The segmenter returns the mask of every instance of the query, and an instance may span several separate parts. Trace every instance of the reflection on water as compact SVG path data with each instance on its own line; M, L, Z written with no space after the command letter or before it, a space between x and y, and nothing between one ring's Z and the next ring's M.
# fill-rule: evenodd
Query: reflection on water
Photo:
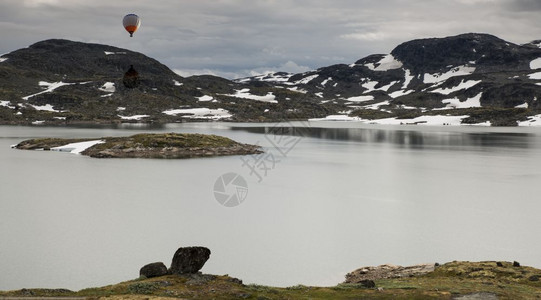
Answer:
M414 149L422 149L426 148L443 149L447 150L452 149L459 150L464 147L493 148L529 148L532 141L529 137L533 137L536 135L530 133L510 132L468 132L452 131L448 132L434 131L404 130L372 128L327 128L307 127L285 126L264 126L262 127L232 127L231 130L240 130L252 133L278 135L288 135L333 140L351 141L365 143L391 143L403 147Z

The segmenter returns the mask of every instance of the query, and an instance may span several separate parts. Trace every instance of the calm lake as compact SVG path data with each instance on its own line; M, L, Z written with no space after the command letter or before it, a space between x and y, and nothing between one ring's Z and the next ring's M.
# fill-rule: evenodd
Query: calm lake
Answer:
M350 123L301 122L284 124L187 123L152 127L134 124L111 127L48 127L0 126L0 290L41 287L77 289L106 285L137 278L141 266L161 260L168 266L176 249L182 246L206 246L213 252L202 272L215 274L228 274L249 283L281 286L304 285L334 285L343 281L345 274L359 267L389 263L402 265L459 260L506 260L541 268L539 229L541 224L541 128L520 128L385 126ZM260 156L238 156L181 160L130 159L96 159L69 153L14 150L9 146L34 137L94 137L131 135L140 132L181 132L218 134L246 143L260 143L267 152ZM227 207L217 202L216 195L239 193L240 205ZM230 173L244 179L245 183L221 186L220 176Z

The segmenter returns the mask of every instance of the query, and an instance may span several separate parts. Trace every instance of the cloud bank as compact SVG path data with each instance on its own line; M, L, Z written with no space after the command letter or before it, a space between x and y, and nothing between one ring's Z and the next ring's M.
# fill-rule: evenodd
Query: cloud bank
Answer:
M154 1L140 0L125 1L95 0L3 0L0 4L0 30L1 36L0 53L7 53L45 39L58 38L106 44L141 52L160 61L184 76L196 74L211 74L229 78L243 77L268 71L282 71L299 72L339 63L349 64L369 54L388 53L398 44L415 38L441 37L470 32L488 33L518 44L541 38L541 0L379 0L336 0L332 1L312 0L167 0ZM121 18L128 13L137 13L142 19L141 29L131 39L121 26Z

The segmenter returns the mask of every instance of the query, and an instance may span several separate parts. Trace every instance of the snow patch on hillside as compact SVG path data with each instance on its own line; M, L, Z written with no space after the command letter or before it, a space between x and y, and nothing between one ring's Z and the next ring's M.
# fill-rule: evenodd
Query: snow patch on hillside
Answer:
M267 95L263 96L255 95L249 93L250 89L246 88L244 89L238 90L237 89L235 94L229 94L224 96L228 96L240 98L254 100L264 102L274 103L278 103L278 102L272 92L268 92Z
M112 82L105 82L107 83L103 83L105 84L98 89L101 91L110 93L114 93L116 89L114 83Z
M11 106L10 103L12 102L8 101L0 101L0 106L5 107L12 109L13 109L17 108L15 106Z
M195 97L199 100L198 101L202 102L206 102L214 100L214 98L213 97L208 95L204 95L204 96L199 97Z
M116 54L120 55L124 55L128 53L126 52L112 52L104 51L105 55L118 55Z
M7 58L6 58L0 57L0 63L1 63L5 61L9 59Z
M477 95L471 98L468 98L466 101L462 102L457 98L456 97L454 98L442 100L442 103L447 104L446 109L459 108L464 108L481 107L481 105L480 100L482 96L482 92Z
M140 119L150 117L149 115L138 115L128 116L116 115L119 117L123 120L142 120Z
M541 80L541 72L536 72L538 73L533 73L528 75L529 78L532 79L537 80Z
M374 96L370 95L366 96L360 96L350 97L346 99L347 101L354 102L362 102L374 100Z
M408 69L404 69L405 75L405 79L404 83L402 87L402 89L406 90L408 86L411 81L415 76L411 75L411 71Z
M414 92L414 90L400 90L389 94L390 97L394 99L395 98L403 96Z
M57 112L61 112L63 111L55 110L52 105L48 104L43 105L39 106L37 105L33 105L29 104L29 106L31 106L35 109L39 111L44 111Z
M344 115L331 115L324 118L309 119L310 122L317 122L324 121L322 122L333 121L348 121L352 122L354 121L364 123L384 125L430 125L435 126L448 125L457 126L462 125L461 123L463 119L469 117L468 115L456 116L439 115L433 116L421 116L416 118L408 119L386 118L382 119L370 120L364 119L357 117L351 117ZM486 126L490 126L490 124L488 123L475 124L477 125ZM541 114L540 116L540 125L541 123Z
M181 117L185 118L208 119L212 119L216 120L219 119L223 119L233 117L227 110L219 108L218 109L200 108L190 108L188 109L174 109L161 112L168 115L175 116L181 114L186 114Z
M101 144L106 142L102 140L95 140L93 141L88 141L84 142L72 143L65 145L57 147L54 147L49 150L53 151L66 152L77 154L79 154L85 150L97 144Z
M306 84L308 83L319 76L318 74L314 74L316 75L311 75L304 78L293 83L295 85L302 84Z
M47 89L43 91L38 93L27 96L22 98L23 100L27 100L32 97L42 94L52 92L56 89L62 86L70 85L74 85L76 83L71 83L57 82L51 83L43 81L38 82L39 86L43 86Z
M463 66L459 66L454 68L453 68L447 72L443 73L439 73L433 74L425 73L423 78L423 82L426 83L437 83L443 81L444 81L452 77L458 76L471 75L476 69L475 67Z
M457 86L449 88L441 88L428 92L435 93L439 93L444 95L448 95L454 92L465 89L468 89L476 85L481 82L483 81L481 80L469 80L465 82L463 81L465 80L461 80L461 82Z
M540 69L541 67L541 57L531 61L530 64L530 68L533 69Z
M398 69L402 67L403 66L402 62L396 60L392 54L389 54L384 56L381 60L376 63L369 63L364 65L373 71L386 71L394 69Z
M530 116L529 115L528 120L516 123L520 126L541 126L541 114L539 115Z

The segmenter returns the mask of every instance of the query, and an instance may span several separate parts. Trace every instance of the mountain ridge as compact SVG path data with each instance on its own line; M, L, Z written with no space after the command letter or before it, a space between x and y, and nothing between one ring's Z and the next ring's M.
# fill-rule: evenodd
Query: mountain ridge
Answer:
M541 59L541 39L524 45L517 45L488 34L468 33L451 37L419 39L400 44L388 54L375 54L362 58L351 64L338 64L296 74L278 72L232 80L209 75L182 77L156 60L139 53L117 47L55 39L38 42L28 47L3 55L0 60L0 123L9 124L103 122L109 123L130 122L180 122L193 120L262 121L276 121L304 119L333 119L377 122L381 119L405 120L406 124L419 116L442 115L469 115L460 122L469 124L482 123L514 126L519 124L540 125L536 121L541 115ZM130 87L126 82L126 74L131 65L139 76Z

